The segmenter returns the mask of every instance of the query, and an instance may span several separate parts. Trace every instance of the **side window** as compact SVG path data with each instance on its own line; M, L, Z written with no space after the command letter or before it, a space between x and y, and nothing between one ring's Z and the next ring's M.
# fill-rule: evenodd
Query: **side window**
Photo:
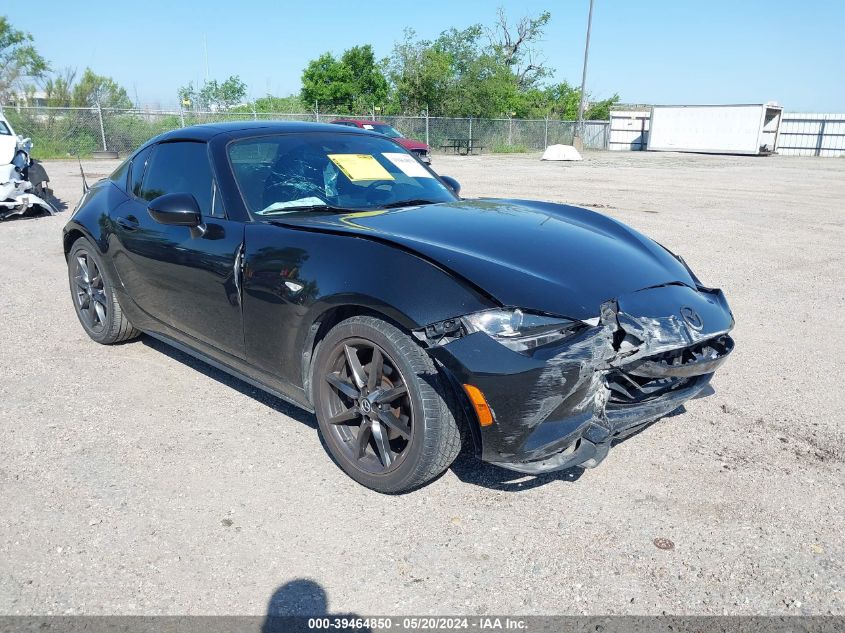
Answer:
M207 152L207 145L202 142L181 141L160 144L156 147L150 159L139 195L142 199L151 200L168 193L188 193L194 196L203 215L221 217L222 211L215 202L213 177Z
M135 156L132 162L130 170L130 180L129 184L131 193L136 196L140 196L141 186L144 173L152 148L147 148Z
M130 159L127 159L117 167L113 173L108 178L121 189L125 191L127 188L127 175L129 171Z

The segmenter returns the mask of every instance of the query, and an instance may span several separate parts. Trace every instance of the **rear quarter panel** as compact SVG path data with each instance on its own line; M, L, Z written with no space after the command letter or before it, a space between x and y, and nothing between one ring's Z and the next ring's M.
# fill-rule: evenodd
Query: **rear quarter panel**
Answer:
M72 244L80 235L84 235L97 247L101 254L105 255L109 248L109 237L112 232L112 226L110 211L117 208L128 200L128 195L108 180L103 180L94 184L88 192L84 194L63 231L64 250L66 255Z

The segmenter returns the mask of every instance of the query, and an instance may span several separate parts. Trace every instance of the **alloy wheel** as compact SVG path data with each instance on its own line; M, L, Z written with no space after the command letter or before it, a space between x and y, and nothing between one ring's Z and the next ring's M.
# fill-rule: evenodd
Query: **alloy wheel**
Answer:
M347 339L336 346L331 355L328 370L324 375L321 394L329 428L345 458L358 469L371 474L384 474L397 468L409 451L413 436L413 409L406 382L396 364L384 350L372 342L364 339Z
M93 257L85 250L78 250L75 255L73 275L74 287L74 295L76 302L76 307L86 326L93 332L101 332L106 328L108 321L108 302L102 273Z

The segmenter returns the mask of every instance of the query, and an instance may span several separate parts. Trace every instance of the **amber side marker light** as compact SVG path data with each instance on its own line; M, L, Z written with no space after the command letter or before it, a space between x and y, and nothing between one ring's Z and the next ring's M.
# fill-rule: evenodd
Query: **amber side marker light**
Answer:
M464 389L471 402L479 420L479 424L484 427L489 426L493 424L493 418L491 410L482 392L475 386L468 384L463 384Z

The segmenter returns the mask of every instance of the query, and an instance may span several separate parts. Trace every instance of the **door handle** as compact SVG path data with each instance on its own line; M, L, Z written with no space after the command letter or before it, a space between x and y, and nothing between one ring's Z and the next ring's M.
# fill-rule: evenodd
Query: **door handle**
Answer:
M124 217L118 217L115 222L121 227L128 231L136 231L139 227L139 222L137 218L132 215Z

